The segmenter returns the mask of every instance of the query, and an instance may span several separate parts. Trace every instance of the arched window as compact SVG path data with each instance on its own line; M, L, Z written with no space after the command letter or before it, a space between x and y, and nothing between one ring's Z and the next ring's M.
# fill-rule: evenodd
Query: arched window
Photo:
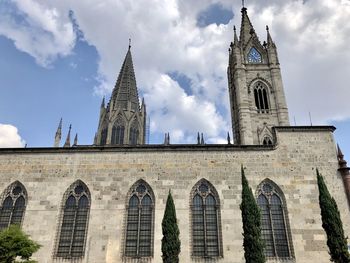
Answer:
M269 111L269 105L267 89L265 85L262 82L258 81L254 88L254 94L255 104L257 109L259 113L268 113Z
M272 145L273 143L272 144L272 140L269 136L265 136L263 140L263 145Z
M111 142L112 144L121 145L124 143L124 137L125 125L121 118L122 117L118 117L118 118L114 124L112 130L112 135Z
M66 192L64 196L61 225L59 231L59 238L56 256L64 258L80 258L84 256L85 247L90 207L90 199L91 201L90 193L86 185L79 180L71 185Z
M16 181L9 186L3 193L1 199L3 200L0 209L0 230L7 228L10 224L16 224L21 225L23 218L26 206L27 194L26 190L20 182Z
M293 257L292 241L290 232L288 228L289 226L287 214L287 209L284 203L283 193L274 183L267 179L262 182L258 188L258 197L257 202L261 210L261 220L262 238L265 243L265 254L267 257L285 259Z
M130 145L134 145L138 144L138 140L139 134L138 126L136 121L135 120L131 126L129 136L129 143Z
M206 180L202 179L193 188L191 196L192 230L192 255L196 257L217 257L222 256L221 239L220 214L220 204L218 195L214 187Z
M102 145L106 145L107 139L107 135L108 131L107 127L105 128L103 128L101 134L101 139L100 144Z
M127 221L125 243L125 248L124 253L126 257L151 257L153 254L153 235L154 213L154 196L152 190L148 184L142 180L140 180L132 186L129 195L129 199L127 207Z

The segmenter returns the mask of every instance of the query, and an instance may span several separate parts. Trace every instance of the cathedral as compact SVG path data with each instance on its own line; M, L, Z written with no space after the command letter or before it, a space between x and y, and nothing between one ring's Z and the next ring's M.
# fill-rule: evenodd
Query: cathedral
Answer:
M229 49L228 67L227 72L232 126L233 142L228 138L227 144L206 144L198 137L198 144L171 144L167 134L163 144L146 144L146 102L139 99L130 45L109 101L102 101L96 134L92 145L79 145L76 138L71 146L69 133L61 148L61 122L57 130L53 147L39 148L0 148L0 230L15 223L43 247L32 257L40 263L65 262L98 263L147 262L162 263L161 241L162 237L161 225L169 189L173 195L180 232L181 250L180 263L201 262L244 263L241 210L241 165L245 168L245 173L261 211L262 234L267 262L306 263L316 260L320 263L330 262L325 232L322 227L318 197L316 167L323 176L330 192L337 202L344 226L345 236L350 235L350 174L344 157L336 143L333 134L335 126L290 126L276 45L267 27L266 41L260 41L248 16L247 9L243 7L239 37L235 29Z

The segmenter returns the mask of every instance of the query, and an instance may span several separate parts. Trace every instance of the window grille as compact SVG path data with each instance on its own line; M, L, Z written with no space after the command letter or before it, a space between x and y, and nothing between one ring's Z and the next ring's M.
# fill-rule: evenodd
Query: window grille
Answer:
M21 225L23 218L26 206L27 193L23 185L19 182L15 182L7 188L3 194L3 201L0 208L0 230L7 228L9 225L14 224Z
M217 257L222 255L221 244L221 239L219 221L219 216L220 208L218 196L215 189L206 181L203 180L194 187L191 209L192 215L192 252L194 257Z
M259 113L268 113L269 111L269 105L267 89L264 84L263 84L260 82L258 82L254 88L254 92L255 104L257 109Z
M58 245L57 252L56 256L64 258L78 258L84 256L84 251L87 231L88 225L88 221L90 206L90 195L89 191L86 186L82 182L78 182L71 186L66 193L67 198L64 204L62 222L59 235L59 240Z
M278 189L270 182L263 182L259 187L259 194L257 202L261 210L261 222L262 238L265 243L265 253L266 257L274 258L278 258L282 259L291 258L293 253L291 245L291 238L287 226L286 207L284 206L281 198L282 192Z
M126 228L125 249L124 253L126 257L151 257L153 252L153 233L154 211L154 198L153 193L150 187L144 182L140 181L132 187L131 196L128 203L127 212L127 224Z

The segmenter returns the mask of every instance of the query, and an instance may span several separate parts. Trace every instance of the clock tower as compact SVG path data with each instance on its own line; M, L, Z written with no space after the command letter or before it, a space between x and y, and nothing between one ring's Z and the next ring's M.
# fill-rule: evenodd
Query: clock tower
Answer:
M275 126L289 126L289 122L288 111L283 86L276 45L274 43L267 27L267 41L262 43L259 40L247 14L247 10L244 6L241 11L242 15L242 19L239 40L234 27L234 40L229 49L228 79L233 135L235 143L240 145L273 144L274 140L271 127Z

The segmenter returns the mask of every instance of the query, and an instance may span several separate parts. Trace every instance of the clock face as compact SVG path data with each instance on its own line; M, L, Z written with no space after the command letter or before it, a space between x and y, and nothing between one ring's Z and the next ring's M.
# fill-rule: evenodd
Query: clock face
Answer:
M262 63L262 58L260 53L253 47L252 47L249 52L248 55L248 62L251 63Z

